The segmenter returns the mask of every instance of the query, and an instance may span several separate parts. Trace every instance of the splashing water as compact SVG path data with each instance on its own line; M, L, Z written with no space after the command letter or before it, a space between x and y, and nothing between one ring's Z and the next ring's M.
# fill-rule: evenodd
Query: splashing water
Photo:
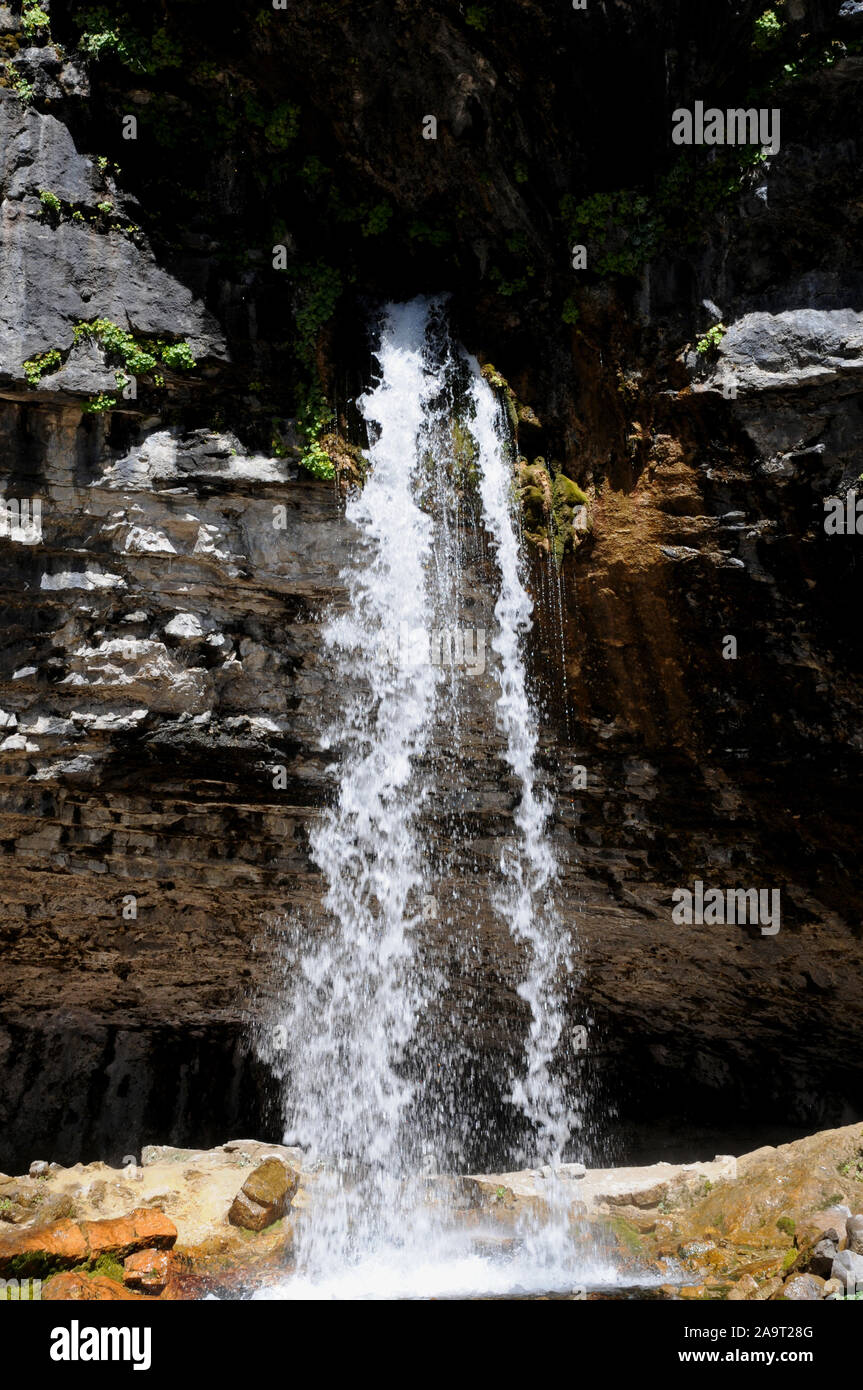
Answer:
M468 432L481 516L498 576L492 667L502 755L516 789L515 832L501 856L499 881L486 894L527 962L519 992L531 1012L524 1064L512 1081L510 1100L523 1117L533 1148L523 1156L555 1169L576 1121L554 1069L565 1023L559 981L571 967L569 937L554 902L557 864L546 830L551 803L537 786L537 721L528 690L521 645L531 623L531 602L521 578L518 536L513 521L512 471L505 416L475 361L453 347L445 330L442 303L419 300L385 310L377 352L380 381L358 404L371 433L369 478L346 506L358 538L344 579L347 605L331 615L322 639L341 691L340 723L324 739L339 751L337 796L311 836L312 855L326 879L325 919L312 943L304 936L299 971L291 978L286 1022L289 1138L308 1146L313 1168L307 1204L299 1214L297 1273L268 1297L441 1296L571 1287L579 1281L565 1200L553 1180L547 1190L549 1220L521 1234L520 1253L497 1261L477 1254L474 1239L422 1176L424 1147L432 1136L404 1059L443 981L440 968L430 969L418 947L424 903L434 882L420 817L435 791L434 730L444 725L458 743L460 699L458 673L428 659L428 642L411 643L441 621L457 626L460 614L460 513L453 477L453 416L458 395Z

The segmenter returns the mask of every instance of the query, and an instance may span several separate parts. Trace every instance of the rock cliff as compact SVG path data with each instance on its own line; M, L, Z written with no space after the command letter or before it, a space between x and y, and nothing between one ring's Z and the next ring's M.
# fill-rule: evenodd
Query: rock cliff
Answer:
M0 1168L116 1157L150 1142L211 1144L232 1127L280 1138L275 1082L249 1043L293 957L291 928L321 895L307 833L333 782L320 731L340 707L319 643L321 611L344 598L339 576L351 544L341 498L359 444L350 400L367 374L367 312L379 298L447 288L466 345L497 366L519 402L519 451L584 490L590 529L565 545L561 570L542 548L532 554L537 620L531 651L567 912L578 922L583 977L571 1011L591 1039L580 1066L599 1078L585 1135L662 1157L667 1130L734 1140L859 1116L861 904L859 536L825 534L823 499L848 494L861 474L861 34L855 6L787 0L776 50L759 41L760 4L533 4L294 3L286 11L163 2L144 20L56 1L0 7L0 460L4 498L41 506L38 533L9 524L0 540L2 854ZM476 868L495 862L516 794L502 772L488 679L465 692L468 795L438 731L440 912L427 947L449 966L453 986L431 1033L473 1036L463 1102L484 1107L494 1134L501 1057L519 1046L518 962L472 885ZM670 146L671 111L698 99L743 106L750 91L783 114L780 152L746 165ZM675 926L671 893L694 883L782 889L782 931L770 938L754 926ZM489 558L478 535L467 538L477 617L489 616ZM464 951L450 903L469 902L477 950ZM572 244L587 246L587 271L570 269Z

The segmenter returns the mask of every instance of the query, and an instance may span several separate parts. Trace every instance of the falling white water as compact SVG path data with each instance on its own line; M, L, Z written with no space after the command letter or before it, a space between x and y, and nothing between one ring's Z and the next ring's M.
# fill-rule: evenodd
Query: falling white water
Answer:
M386 309L377 350L379 382L358 404L370 428L369 475L346 509L358 536L344 576L346 606L330 616L322 641L341 694L340 722L323 740L338 752L338 792L311 837L312 853L327 883L324 921L302 939L299 966L289 977L284 1028L290 1121L286 1139L307 1146L308 1198L298 1217L299 1250L295 1275L263 1296L297 1298L462 1296L570 1288L587 1274L576 1259L565 1209L542 1249L542 1231L522 1232L516 1250L497 1260L476 1252L476 1230L458 1222L438 1194L431 1202L420 1172L426 1141L417 1101L423 1078L409 1082L404 1057L441 982L418 950L422 902L433 886L422 814L435 790L434 730L458 728L460 687L453 670L406 657L403 633L428 633L435 622L457 626L461 614L459 511L453 488L453 413L458 407L473 440L482 516L496 570L492 672L488 680L516 802L513 830L487 897L520 949L525 971L519 991L531 1012L524 1064L512 1081L510 1099L524 1118L534 1164L558 1165L573 1124L554 1066L564 1024L559 981L567 970L569 941L553 899L558 870L546 830L550 802L537 786L537 718L529 697L522 647L531 622L531 602L522 581L504 415L476 363L454 348L443 330L441 304L420 300ZM615 1279L607 1270L592 1270L593 1279ZM468 930L468 923L448 922L448 930Z
M334 661L343 695L341 723L329 736L340 752L338 797L311 836L312 853L327 882L324 938L304 954L288 1021L293 1131L323 1163L313 1207L301 1234L301 1265L313 1280L368 1246L397 1237L401 1208L398 1180L406 1159L402 1121L412 1090L398 1070L403 1051L413 1035L425 988L412 967L413 935L421 900L423 865L416 823L424 791L418 768L429 737L438 671L428 663L400 660L400 633L429 630L431 613L426 578L432 543L432 522L414 500L427 407L436 385L424 359L427 310L420 302L388 310L378 352L381 382L359 405L378 437L368 450L371 467L367 484L348 501L347 516L360 533L355 560L345 573L347 607L326 625L323 641Z
M550 799L536 787L537 717L528 695L522 645L531 625L532 602L521 580L518 538L513 521L512 473L506 457L503 413L498 401L476 368L471 388L475 417L472 427L479 447L480 489L485 525L490 535L500 574L500 593L494 610L498 629L491 645L499 657L497 717L506 739L505 759L516 778L520 794L515 817L518 842L501 853L501 866L505 886L495 894L495 906L517 941L527 944L530 969L518 992L530 1005L531 1019L524 1076L515 1079L513 1098L535 1129L537 1153L524 1159L558 1166L574 1123L562 1088L551 1073L565 1021L559 984L562 971L570 966L569 943L553 898L558 869L545 828L551 812Z

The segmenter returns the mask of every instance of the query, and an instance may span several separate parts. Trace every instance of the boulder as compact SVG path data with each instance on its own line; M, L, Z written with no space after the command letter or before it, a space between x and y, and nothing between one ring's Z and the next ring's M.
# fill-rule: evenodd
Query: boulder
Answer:
M78 1271L57 1274L44 1284L41 1293L42 1301L130 1301L143 1299L144 1295L127 1288L122 1284L103 1275L99 1275L91 1278L86 1273Z
M228 1213L228 1220L231 1224L255 1231L262 1230L282 1217L288 1210L298 1185L298 1173L278 1158L269 1158L260 1164L248 1177L233 1202Z
M839 1251L839 1236L835 1230L831 1229L814 1245L808 1258L805 1263L805 1272L826 1279L831 1277L833 1262Z
M177 1237L177 1230L173 1223L158 1209L140 1208L125 1217L82 1223L87 1240L90 1257L95 1259L102 1255L122 1256L150 1248L166 1250L172 1247Z
M754 1297L754 1301L766 1301L771 1300L774 1296L782 1287L782 1280L778 1277L773 1277L760 1286Z
M125 1259L123 1282L126 1287L139 1290L152 1295L160 1295L167 1285L170 1268L170 1256L169 1251L151 1248L131 1254Z
M787 1281L777 1297L785 1301L813 1301L822 1300L825 1281L817 1276L810 1274L797 1274Z
M727 1301L745 1301L754 1300L758 1292L758 1286L755 1280L751 1275L744 1273L730 1290L727 1296Z
M77 1223L67 1219L58 1220L35 1231L15 1230L0 1238L0 1274L14 1267L15 1273L39 1275L72 1268L107 1255L121 1258L137 1251L152 1248L168 1249L174 1244L177 1234L176 1228L160 1210L139 1208L127 1216L109 1220L88 1221Z
M38 1275L46 1270L70 1267L84 1262L88 1255L87 1243L81 1228L71 1220L63 1219L37 1231L14 1231L0 1239L0 1274L14 1269L15 1274L28 1275Z
M834 1259L831 1271L831 1277L840 1279L847 1293L854 1293L863 1290L863 1256L850 1250L843 1250Z

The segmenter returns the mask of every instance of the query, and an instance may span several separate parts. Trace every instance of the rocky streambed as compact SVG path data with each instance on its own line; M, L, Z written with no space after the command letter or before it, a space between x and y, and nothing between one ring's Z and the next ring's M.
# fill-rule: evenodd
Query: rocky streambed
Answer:
M863 1127L857 1124L740 1156L718 1156L710 1161L585 1171L579 1164L563 1165L556 1176L544 1169L465 1176L431 1175L424 1179L426 1204L446 1209L447 1221L466 1232L478 1256L511 1265L512 1293L517 1298L519 1254L524 1232L548 1218L550 1184L566 1190L570 1234L588 1269L598 1250L616 1277L603 1286L587 1280L568 1297L618 1297L635 1288L666 1299L815 1301L861 1295L863 1281ZM294 1271L297 1225L314 1198L322 1169L307 1163L300 1149L236 1139L208 1151L152 1146L120 1169L98 1162L68 1167L36 1160L26 1176L0 1176L0 1272L6 1296L50 1300L180 1300L206 1297L277 1296Z

